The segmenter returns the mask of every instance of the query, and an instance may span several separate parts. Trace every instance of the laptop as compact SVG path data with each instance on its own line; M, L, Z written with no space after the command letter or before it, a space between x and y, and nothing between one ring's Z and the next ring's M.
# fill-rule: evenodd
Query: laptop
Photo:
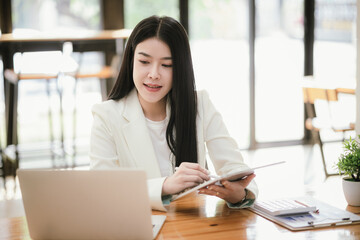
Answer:
M166 216L162 215L152 215L147 186L146 175L145 171L124 169L118 170L64 170L44 169L40 170L28 169L17 170L30 237L34 239L154 239L164 223Z

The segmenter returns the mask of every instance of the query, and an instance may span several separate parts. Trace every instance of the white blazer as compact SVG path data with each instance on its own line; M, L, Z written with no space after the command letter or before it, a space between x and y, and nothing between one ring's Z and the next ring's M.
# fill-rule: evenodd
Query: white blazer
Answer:
M93 123L91 135L90 152L90 168L96 169L133 168L145 170L147 175L150 200L152 208L158 210L166 211L162 201L162 187L165 177L161 177L160 169L146 123L146 120L139 102L136 89L130 92L128 96L120 100L110 100L94 105L92 109L93 115ZM206 167L206 148L217 174L221 175L240 168L248 168L244 162L236 142L230 136L223 122L221 115L216 110L205 91L197 91L198 113L196 122L197 127L198 162L202 167ZM253 180L247 188L250 191L257 197L258 191L256 184ZM170 111L168 105L167 110L168 115Z

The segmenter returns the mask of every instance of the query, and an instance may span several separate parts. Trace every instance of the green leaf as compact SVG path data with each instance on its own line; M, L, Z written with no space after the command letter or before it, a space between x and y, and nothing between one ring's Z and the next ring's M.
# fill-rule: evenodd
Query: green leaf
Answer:
M350 137L350 139L349 140L345 140L343 143L344 152L339 156L336 166L340 174L344 174L354 179L354 181L360 181L360 144L357 140ZM360 134L358 137L359 137L360 140Z

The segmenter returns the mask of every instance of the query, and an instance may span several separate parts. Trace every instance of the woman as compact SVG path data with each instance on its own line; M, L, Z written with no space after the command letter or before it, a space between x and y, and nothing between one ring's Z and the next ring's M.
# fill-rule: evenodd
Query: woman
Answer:
M118 78L109 96L109 100L94 106L93 111L94 120L91 137L90 157L92 169L111 169L121 167L143 169L147 172L150 201L153 209L166 210L163 205L169 203L171 196L210 179L209 172L206 168L206 147L217 173L221 175L236 170L248 168L244 163L240 152L235 142L229 135L220 115L213 106L206 92L202 91L196 92L192 62L189 43L187 35L180 23L169 17L162 17L152 16L141 21L134 29L128 40L123 57L123 61ZM227 201L229 207L239 208L251 206L257 194L256 184L252 180L256 175L251 175L245 179L234 182L222 181L223 186L214 185L201 189L199 193L217 196Z

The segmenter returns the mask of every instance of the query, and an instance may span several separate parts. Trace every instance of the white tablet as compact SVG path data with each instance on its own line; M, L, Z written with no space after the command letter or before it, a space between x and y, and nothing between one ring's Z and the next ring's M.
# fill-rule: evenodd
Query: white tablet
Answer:
M217 176L192 188L190 188L176 195L173 195L172 200L173 201L183 197L193 192L212 184L214 184L223 180L236 181L244 178L252 174L257 169L275 165L280 164L286 162L284 161L279 161L281 162L277 162L269 164L259 166L243 170L235 171L230 172L230 173L219 176Z

